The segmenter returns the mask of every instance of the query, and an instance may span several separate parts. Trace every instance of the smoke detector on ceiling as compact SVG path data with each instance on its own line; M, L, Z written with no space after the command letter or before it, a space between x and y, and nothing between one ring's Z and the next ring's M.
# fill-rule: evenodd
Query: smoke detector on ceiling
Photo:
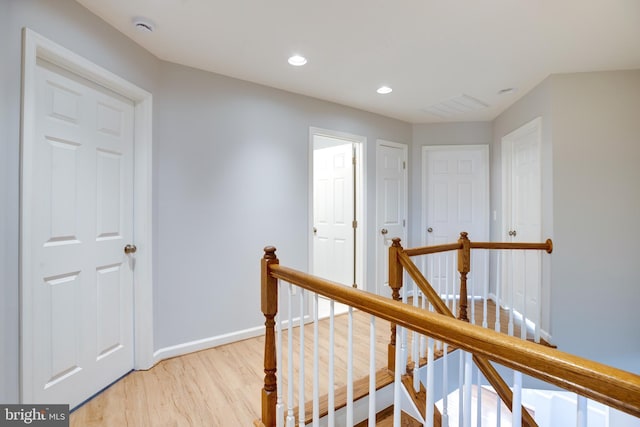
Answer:
M132 20L133 26L140 32L146 33L150 33L154 31L155 27L155 24L150 20L146 18L141 17L137 17Z

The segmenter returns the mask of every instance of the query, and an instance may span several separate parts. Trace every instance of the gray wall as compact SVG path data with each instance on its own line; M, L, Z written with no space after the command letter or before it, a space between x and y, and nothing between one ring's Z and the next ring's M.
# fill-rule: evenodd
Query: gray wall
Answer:
M543 235L554 238L554 250L550 262L551 287L544 289L545 325L560 349L634 372L640 372L640 333L637 326L640 322L640 311L637 306L640 295L640 281L633 271L638 253L637 242L640 238L640 166L640 70L632 71L554 75L547 79L494 121L492 205L500 214L500 139L506 134L538 116L542 116ZM500 231L496 228L492 237L497 240Z
M155 341L158 348L263 325L259 302L259 259L266 244L277 246L282 264L307 270L310 230L308 204L309 127L313 126L366 136L368 236L370 243L375 240L375 142L378 138L407 143L411 141L411 126L407 123L226 77L170 64L163 64L156 99L156 194L157 212L154 305L158 313L155 319ZM374 250L367 253L367 279L374 280Z
M492 141L492 126L490 122L460 122L456 123L444 123L418 124L413 126L413 144L410 150L410 178L411 186L409 211L410 209L409 245L414 246L423 244L426 225L422 224L421 203L423 197L422 178L422 147L438 145L473 145L480 144L489 145Z
M0 220L0 305L2 320L0 327L0 402L14 402L18 400L19 326L18 249L19 211L19 143L21 56L21 29L26 26L154 94L154 295L155 349L259 326L264 322L259 313L258 265L263 245L277 245L284 263L304 270L307 266L309 229L307 224L308 182L307 177L309 125L366 136L368 225L374 226L375 200L374 196L375 140L380 138L407 143L411 141L411 125L372 114L160 61L72 0L0 0L0 42L2 88L7 91L0 100L0 198L2 205ZM367 277L374 278L372 250L367 260L370 266ZM373 242L375 232L372 228L367 237Z
M640 373L640 308L640 280L635 268L638 264L640 233L640 69L635 71L558 75L552 77L554 211L555 247L553 259L552 324L554 337L564 350Z

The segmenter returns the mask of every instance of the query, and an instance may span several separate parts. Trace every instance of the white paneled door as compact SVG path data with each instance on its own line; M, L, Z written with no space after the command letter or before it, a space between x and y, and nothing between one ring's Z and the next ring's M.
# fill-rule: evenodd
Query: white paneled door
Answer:
M353 143L339 140L333 138L316 135L314 139L313 169L313 199L314 212L313 219L314 235L313 254L314 258L313 273L320 277L350 286L355 283L355 231L354 227L355 213L355 206L354 167L353 160L354 154Z
M503 234L505 241L522 242L540 242L542 238L541 215L541 164L540 159L541 119L535 119L506 136L502 140L504 179L503 185L504 195L504 212L505 224ZM536 251L512 251L504 265L504 284L512 284L506 289L504 294L510 297L513 308L533 323L539 324L541 281L541 254ZM511 289L513 294L508 293Z
M390 295L390 290L388 286L388 250L392 243L392 239L396 237L401 238L403 247L407 247L406 237L407 217L407 156L408 150L407 145L384 141L378 141L376 152L376 220L377 224L376 233L376 263L377 287L376 292L381 295Z
M23 320L23 339L30 342L22 348L32 350L23 356L23 385L31 392L22 394L35 403L66 403L76 406L133 368L133 281L134 255L124 253L125 245L131 244L133 236L133 105L131 101L38 58L36 70L34 146L23 161L30 164L35 174L27 179L25 193L32 209L26 244L31 248L25 261L29 267L28 281L23 283L24 295L30 295L29 308L32 318Z
M457 242L462 231L467 232L470 240L481 241L489 241L489 177L488 146L483 145L453 146L424 146L422 163L423 169L423 242L427 245L434 245ZM488 276L488 256L472 256L471 271L469 275L469 292L473 295L480 295ZM448 263L446 269L447 281L453 280L448 271L454 268L453 263ZM444 266L432 266L443 272Z

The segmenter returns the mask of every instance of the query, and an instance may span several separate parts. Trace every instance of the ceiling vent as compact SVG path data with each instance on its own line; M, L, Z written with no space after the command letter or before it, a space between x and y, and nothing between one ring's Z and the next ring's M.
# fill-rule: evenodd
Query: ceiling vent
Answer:
M449 118L454 116L487 108L489 105L475 98L465 94L451 98L423 109L423 111L441 118Z

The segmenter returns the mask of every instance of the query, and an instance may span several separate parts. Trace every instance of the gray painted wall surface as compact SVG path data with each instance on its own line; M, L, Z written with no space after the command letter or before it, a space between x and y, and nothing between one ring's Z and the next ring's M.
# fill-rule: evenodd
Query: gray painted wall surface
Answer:
M562 350L635 372L640 372L640 333L637 327L640 322L640 311L636 308L640 295L640 281L632 271L639 253L635 244L640 238L640 166L640 70L632 71L555 75L548 78L494 121L494 140L492 168L492 206L500 215L501 137L537 117L542 117L543 235L554 238L554 251L548 268L551 278L551 287L543 290L543 327L551 333L554 341ZM491 238L498 240L500 231L496 227Z
M152 93L154 97L154 295L155 349L263 325L259 310L259 260L264 245L275 244L284 263L302 269L307 267L309 228L307 222L309 125L366 136L368 224L374 224L375 206L375 142L378 138L407 143L411 142L411 125L389 118L160 61L72 0L0 0L0 20L2 64L2 86L7 91L0 101L0 193L2 208L0 235L2 261L0 297L2 312L0 361L0 402L15 402L18 398L19 328L18 293L19 145L21 60L21 29L26 26ZM367 277L373 281L373 251L369 251ZM372 228L367 237L373 242L375 232Z
M423 196L422 173L422 147L440 145L472 145L481 144L490 145L493 137L491 122L461 122L459 123L445 123L417 124L413 126L413 144L410 150L410 181L412 188L410 192L410 212L409 245L414 246L422 245L426 226L421 223L422 219L421 206Z
M630 71L560 75L552 76L554 210L555 246L553 259L552 324L554 338L562 349L635 372L640 374L640 309L640 280L635 271L638 264L640 233L640 70Z
M411 141L411 125L349 108L177 65L163 64L159 86L156 116L156 194L157 212L154 304L158 313L155 319L156 349L189 341L263 325L259 302L259 259L266 244L274 245L283 264L304 270L308 268L308 243L311 236L308 207L309 126L341 131L366 137L368 236L370 242L374 241L375 201L375 142L378 138L407 143ZM374 250L367 252L367 280L374 280Z

